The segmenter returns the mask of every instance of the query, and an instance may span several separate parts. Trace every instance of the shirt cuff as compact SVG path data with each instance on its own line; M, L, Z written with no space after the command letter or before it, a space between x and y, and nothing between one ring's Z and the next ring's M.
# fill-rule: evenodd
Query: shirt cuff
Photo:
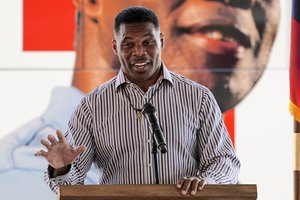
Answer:
M52 166L48 165L48 170L47 168L48 174L48 178L49 176L50 181L61 182L59 183L67 182L68 179L70 174L71 165L69 165L68 172L66 174L54 177L53 176L54 168Z
M202 178L206 183L207 184L217 184L216 181L209 176L204 177Z

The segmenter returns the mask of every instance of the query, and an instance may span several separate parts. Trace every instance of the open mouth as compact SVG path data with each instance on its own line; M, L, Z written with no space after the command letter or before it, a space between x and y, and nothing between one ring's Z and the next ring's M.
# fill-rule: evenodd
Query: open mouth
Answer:
M206 38L224 43L232 44L236 44L245 48L250 48L251 46L251 42L249 37L238 29L232 25L209 25L205 26L193 26L185 28L179 28L178 31L181 34L199 35Z
M132 66L134 70L138 71L142 71L146 70L148 66L150 63L149 61L139 61L137 62L131 62L131 66Z

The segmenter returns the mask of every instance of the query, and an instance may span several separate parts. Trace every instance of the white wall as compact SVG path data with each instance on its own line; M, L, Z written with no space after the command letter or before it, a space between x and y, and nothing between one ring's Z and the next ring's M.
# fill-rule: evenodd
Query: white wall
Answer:
M259 83L244 101L236 107L236 149L242 163L240 178L241 183L256 183L258 187L258 200L275 200L292 199L293 194L293 119L289 112L289 71L290 33L290 21L291 17L290 8L291 0L281 0L281 20L279 30L270 59L269 65Z
M46 109L52 89L57 86L66 86L70 85L71 81L72 70L74 65L75 53L71 51L49 52L22 52L22 0L12 0L8 1L1 1L0 12L0 23L1 27L0 32L0 125L0 138L14 130L22 124L39 115Z

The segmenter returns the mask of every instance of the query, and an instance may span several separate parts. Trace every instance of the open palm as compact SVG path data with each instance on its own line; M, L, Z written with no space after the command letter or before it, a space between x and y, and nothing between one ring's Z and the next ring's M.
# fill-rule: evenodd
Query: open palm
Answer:
M60 130L57 130L56 132L58 139L58 140L52 135L48 135L48 141L44 139L41 140L41 144L45 146L47 150L48 151L41 150L35 153L36 156L41 156L45 157L48 162L52 167L56 169L61 168L74 162L79 155L80 154L85 150L85 147L83 146L82 145L75 149L69 144L67 143L66 139L63 134Z

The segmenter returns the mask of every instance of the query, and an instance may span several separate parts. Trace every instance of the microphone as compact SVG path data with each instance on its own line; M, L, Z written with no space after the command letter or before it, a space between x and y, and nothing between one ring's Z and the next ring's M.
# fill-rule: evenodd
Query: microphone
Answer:
M151 128L154 135L155 140L159 150L160 150L162 154L166 153L167 151L167 146L165 140L163 136L163 132L158 122L157 118L155 114L156 112L156 108L150 103L146 103L143 107L142 112L145 116L147 119L148 123Z

